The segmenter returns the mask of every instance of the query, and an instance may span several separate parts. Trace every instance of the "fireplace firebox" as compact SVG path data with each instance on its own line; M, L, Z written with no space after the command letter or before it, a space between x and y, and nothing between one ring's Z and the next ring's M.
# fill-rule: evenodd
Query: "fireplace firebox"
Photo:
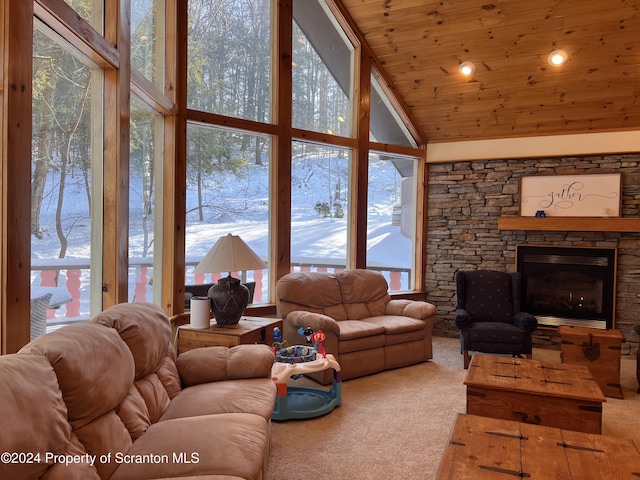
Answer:
M615 304L616 249L519 245L517 249L517 271L522 275L521 309L536 316L540 325L571 325L607 329L613 328Z

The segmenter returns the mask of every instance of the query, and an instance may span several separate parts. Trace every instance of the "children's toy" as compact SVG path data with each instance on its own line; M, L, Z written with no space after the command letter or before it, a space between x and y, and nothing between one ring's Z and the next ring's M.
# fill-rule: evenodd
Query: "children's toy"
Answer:
M321 330L315 331L309 326L305 328L301 327L298 329L298 333L305 336L308 344L313 344L313 348L322 355L323 358L326 357L326 352L322 342L326 339L326 335Z
M272 380L276 383L277 391L276 404L272 416L273 420L303 419L317 417L328 413L341 404L342 392L341 372L339 364L330 353L323 357L319 357L312 361L296 363L286 362L275 362L272 368ZM289 386L287 382L291 378L296 378L305 373L321 371L331 367L334 371L333 381L329 390L321 388Z
M316 350L311 347L302 345L296 345L280 349L276 353L276 362L291 363L299 363L312 361L316 359Z
M341 404L342 394L341 369L333 355L327 354L322 343L326 337L322 330L315 331L309 327L302 327L297 331L306 337L307 345L284 346L286 340L282 341L282 333L279 328L274 329L273 336L274 342L272 347L276 355L276 360L272 368L272 380L276 382L277 392L276 404L272 416L272 420L279 420L311 418L326 414ZM288 386L289 379L297 379L307 373L321 371L332 367L334 372L332 385L330 389L292 386Z
M279 327L274 327L272 337L274 341L272 344L272 349L277 356L278 352L283 349L287 347L288 343L286 340L283 340L282 332Z
M326 357L326 351L322 343L325 340L326 336L322 331L323 330L319 330L313 334L312 333L311 339L314 343L314 348L323 358Z

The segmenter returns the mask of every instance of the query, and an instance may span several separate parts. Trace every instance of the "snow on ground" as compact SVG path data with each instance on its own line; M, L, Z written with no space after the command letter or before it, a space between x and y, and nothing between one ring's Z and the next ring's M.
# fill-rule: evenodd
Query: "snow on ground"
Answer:
M205 222L197 221L195 195L191 189L187 196L186 257L187 263L193 265L201 259L220 236L230 233L240 236L263 259L268 260L268 167L249 165L245 176L238 179L226 178L218 182L219 188L212 188L205 193L205 199L215 199L205 214ZM292 220L291 255L292 263L321 263L345 265L348 239L347 204L343 197L341 201L345 214L344 218L320 217L314 208L317 201L329 201L335 195L335 184L348 185L347 172L341 172L337 162L333 171L325 158L311 161L307 158L293 163L293 177L297 183L292 189ZM87 213L87 200L84 188L79 182L69 184L65 190L63 225L70 241L65 259L58 259L60 247L56 235L54 216L57 199L53 193L44 200L41 220L44 230L43 240L32 238L33 285L39 285L38 264L85 265L81 279L81 311L88 316L89 308L89 291L90 223ZM369 186L368 231L367 257L369 266L381 266L410 269L412 254L412 240L400 234L400 227L391 223L393 208L401 194L396 187L399 183L398 174L391 163L379 161L370 164L370 178L375 180ZM132 215L130 227L130 259L142 258L145 236L141 219L140 179L133 179L130 202ZM131 267L129 290L132 300L139 272ZM50 174L50 191L55 192L55 177ZM192 281L192 267L188 267L186 282ZM147 299L152 300L152 286L148 285ZM64 306L56 312L56 317L64 316ZM153 242L149 247L148 258L153 256ZM235 214L224 212L226 204ZM148 242L154 237L151 231L146 237ZM65 275L61 275L61 285L66 281ZM338 192L342 196L347 192Z

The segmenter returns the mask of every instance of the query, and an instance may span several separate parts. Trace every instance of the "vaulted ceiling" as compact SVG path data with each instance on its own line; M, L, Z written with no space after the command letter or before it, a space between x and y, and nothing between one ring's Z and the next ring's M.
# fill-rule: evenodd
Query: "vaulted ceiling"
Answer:
M640 0L443 0L435 2L427 0L340 0L365 38L430 143L463 140L640 129ZM547 60L549 53L560 47L568 53L568 61L562 66L551 66ZM457 68L462 61L473 61L477 70L469 77L462 76Z

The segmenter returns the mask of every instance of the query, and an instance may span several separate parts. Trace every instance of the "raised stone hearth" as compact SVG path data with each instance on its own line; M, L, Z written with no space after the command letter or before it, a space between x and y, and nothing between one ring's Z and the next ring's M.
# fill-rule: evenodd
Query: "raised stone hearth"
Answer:
M519 182L523 175L543 174L622 173L622 218L640 218L640 154L542 159L525 159L434 164L429 165L429 190L427 272L427 299L438 307L440 320L435 324L434 335L459 336L453 321L455 306L455 272L460 269L494 269L504 271L516 271L516 245L537 244L567 247L592 247L617 249L615 328L621 330L627 341L622 344L623 354L635 353L639 338L633 327L640 324L640 231L573 231L533 229L516 230L500 229L498 223L500 218L519 216ZM534 333L534 347L550 346L559 348L559 341L553 327L537 329Z

